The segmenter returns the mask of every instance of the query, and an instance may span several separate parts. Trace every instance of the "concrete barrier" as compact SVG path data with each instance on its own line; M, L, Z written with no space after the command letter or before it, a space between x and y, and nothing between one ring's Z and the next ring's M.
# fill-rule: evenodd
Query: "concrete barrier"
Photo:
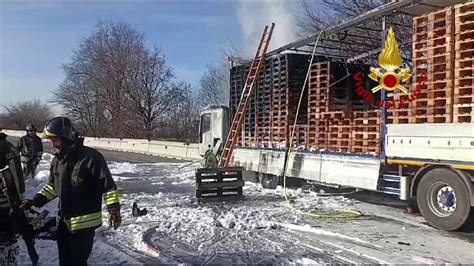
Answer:
M84 140L84 144L91 147L110 150L139 153L172 158L190 160L197 160L201 158L199 154L198 143L193 143L189 144L181 142L161 141L141 139L127 139L107 138L85 137ZM4 133L10 136L20 137L26 134L26 131L8 130L3 130ZM42 137L42 134L37 134L41 137Z

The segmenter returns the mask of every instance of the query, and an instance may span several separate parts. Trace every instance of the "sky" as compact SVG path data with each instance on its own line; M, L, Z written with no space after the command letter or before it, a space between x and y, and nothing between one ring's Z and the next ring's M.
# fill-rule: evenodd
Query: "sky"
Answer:
M270 48L275 48L296 40L296 27L295 10L298 0L281 1L275 0L252 1L248 0L232 1L161 1L156 1L36 1L32 2L24 1L0 1L0 106L25 100L38 99L45 101L51 99L51 93L64 78L61 66L70 62L73 51L77 50L82 40L91 35L99 21L125 22L131 25L137 30L145 34L147 47L160 46L167 60L178 80L188 82L197 87L201 76L207 65L216 61L220 55L218 50L231 42L241 49L241 56L250 57L255 51L259 39L265 25L275 21L276 25ZM59 107L55 107L55 112L61 112Z

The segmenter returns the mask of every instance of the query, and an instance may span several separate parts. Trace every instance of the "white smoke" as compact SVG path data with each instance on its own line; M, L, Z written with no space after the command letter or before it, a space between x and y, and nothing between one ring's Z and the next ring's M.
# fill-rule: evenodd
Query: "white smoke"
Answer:
M269 51L294 41L297 40L296 27L296 20L290 11L288 2L278 0L268 1L258 1L239 0L238 11L238 16L243 35L242 56L252 58L255 53L262 34L266 24L270 26L273 21L275 26L268 50Z

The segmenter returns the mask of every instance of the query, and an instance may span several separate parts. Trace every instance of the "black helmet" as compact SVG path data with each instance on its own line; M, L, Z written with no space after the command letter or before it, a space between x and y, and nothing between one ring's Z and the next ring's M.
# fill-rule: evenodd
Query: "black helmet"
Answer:
M68 118L64 117L55 117L47 122L43 132L43 135L48 138L53 138L57 137L69 140L75 140L77 137L77 133L73 127L71 122Z
M36 132L37 131L35 125L33 124L28 124L26 128L26 131L35 131Z

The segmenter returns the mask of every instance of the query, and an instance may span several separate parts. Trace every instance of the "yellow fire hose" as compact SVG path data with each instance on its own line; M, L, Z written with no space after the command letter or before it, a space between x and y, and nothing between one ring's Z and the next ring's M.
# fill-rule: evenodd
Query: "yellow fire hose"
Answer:
M283 180L284 196L286 205L292 210L300 214L309 216L318 219L354 219L363 215L361 212L355 210L345 209L334 209L340 214L329 214L321 212L306 212L296 208L293 205L288 198L286 182L287 178L288 165L290 158L296 126L298 116L303 97L304 91L306 87L307 82L309 78L311 68L314 58L317 47L321 36L324 31L323 29L318 35L313 49L311 59L308 68L306 76L301 93L299 99L298 105L289 143L288 150L288 154L285 160Z

